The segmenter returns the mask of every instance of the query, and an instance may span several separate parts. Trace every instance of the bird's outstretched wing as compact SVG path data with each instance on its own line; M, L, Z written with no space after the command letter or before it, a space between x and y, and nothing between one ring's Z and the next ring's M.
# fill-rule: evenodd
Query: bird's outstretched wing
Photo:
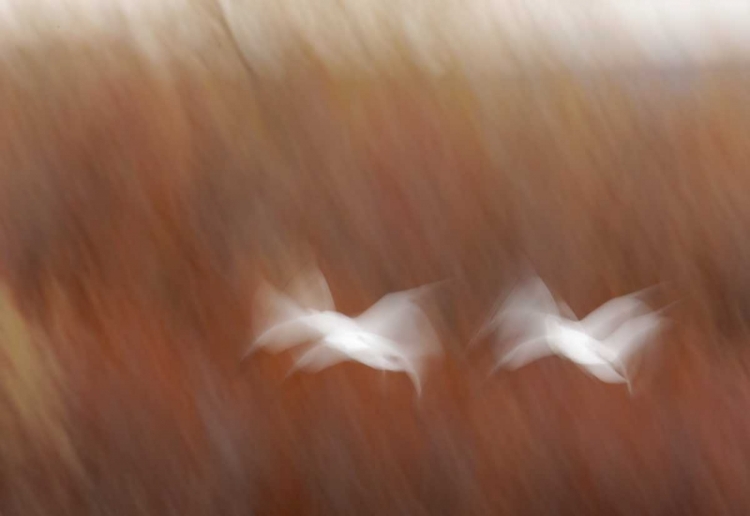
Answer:
M355 331L359 329L356 324L351 318L335 312L321 312L309 311L304 314L293 319L281 322L271 327L260 334L253 343L254 348L265 347L274 352L279 352L311 340L315 340L337 331Z
M255 295L253 305L253 324L255 328L256 338L243 355L242 360L264 345L257 339L265 334L273 335L274 328L285 325L292 321L296 321L309 313L290 298L263 280L258 288ZM271 340L266 335L265 340Z
M387 294L369 308L358 316L356 318L357 323L365 330L375 334L382 335L398 333L404 321L412 316L417 307L411 291L406 291Z
M323 336L324 332L320 330L320 325L315 323L319 314L313 314L281 322L265 330L256 338L248 352L248 354L258 349L263 348L276 353L285 351L291 348L310 340L317 340Z
M241 358L245 358L260 348L266 348L273 352L281 352L300 344L305 341L318 338L349 318L342 316L337 319L335 312L323 312L304 307L295 299L288 295L283 293L266 282L262 282L256 293L254 307L254 324L258 329L255 340ZM307 303L314 301L319 305L326 304L325 295L327 291L327 285L320 285L319 280L325 281L322 277L316 278L312 275L305 278L307 287L298 287L298 291L309 293ZM323 294L315 294L310 285L318 282L318 289L325 287Z
M417 303L418 296L426 292L425 287L418 288L386 295L355 319L356 322L364 331L390 339L406 356L418 356L440 353L439 339L429 318Z
M243 359L261 347L265 347L274 352L284 351L307 340L317 338L336 327L336 323L348 319L343 316L335 321L334 302L325 277L318 268L312 268L296 278L289 287L287 295L263 280L256 292L254 307L254 324L259 330L255 340L243 356Z
M351 359L348 355L330 347L321 342L308 349L299 355L294 364L287 375L289 376L300 370L305 370L309 372L315 373Z
M545 320L549 315L558 315L558 306L553 296L541 278L537 277L532 277L519 286L513 289L509 295L490 319L482 328L476 338L480 338L488 333L497 330L502 324L502 337L507 337L513 335L521 335L525 340L540 338L546 335Z
M606 339L601 342L602 350L611 360L617 360L624 364L628 362L630 358L652 339L663 326L665 322L664 318L654 313L649 313L631 319L625 322Z
M301 306L292 298L274 287L265 281L262 281L255 293L253 304L253 317L255 326L264 329L285 321L292 320L307 314L309 312Z
M608 301L587 315L581 322L588 334L597 339L603 339L613 332L621 325L628 320L639 315L647 314L651 311L649 306L642 300L643 294L656 287L652 287L627 295L615 298Z
M555 355L550 346L546 335L542 335L528 340L524 340L505 353L499 354L497 363L493 371L499 368L518 369L540 359Z
M304 309L320 311L335 311L335 304L330 289L325 277L319 269L313 268L300 275L293 281L289 287L288 292L289 297L294 300L297 305Z
M441 355L442 351L439 338L428 316L418 304L419 298L444 282L438 282L413 289L389 294L385 296L356 318L356 322L362 330L378 336L378 340L383 342L380 358L388 357L399 365L394 370L400 370L409 376L418 394L421 395L421 377L423 370L425 357ZM370 366L385 369L389 369L377 366L378 357Z
M554 342L559 354L566 358L591 375L606 383L626 383L630 386L624 366L616 354L608 351L602 342L588 334L582 322L565 319L551 319L549 326L549 336Z

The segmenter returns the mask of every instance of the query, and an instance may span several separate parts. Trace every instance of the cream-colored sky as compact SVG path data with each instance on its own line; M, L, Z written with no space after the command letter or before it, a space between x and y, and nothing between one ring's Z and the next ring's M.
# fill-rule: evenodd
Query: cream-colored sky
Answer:
M222 0L232 19L237 34L248 54L260 61L266 61L279 47L262 43L270 40L281 46L287 31L301 35L328 61L356 64L391 53L394 43L389 34L401 34L415 59L438 73L445 62L458 62L513 71L520 64L532 66L555 66L560 63L577 67L614 67L651 63L659 65L703 64L718 60L750 57L750 1L581 0L403 0L397 1L345 0L346 9L325 9L321 0L274 0L273 5L255 0Z
M219 1L245 54L257 67L278 67L279 57L293 55L301 39L331 67L367 67L387 61L396 53L407 54L414 62L436 73L455 63L513 71L522 66L615 67L651 63L661 65L709 63L718 60L750 57L750 1L704 0L361 0L0 0L0 44L28 40L56 32L72 38L119 34L129 35L149 53L158 54L160 45L190 47L210 44L210 35L218 30L215 16Z

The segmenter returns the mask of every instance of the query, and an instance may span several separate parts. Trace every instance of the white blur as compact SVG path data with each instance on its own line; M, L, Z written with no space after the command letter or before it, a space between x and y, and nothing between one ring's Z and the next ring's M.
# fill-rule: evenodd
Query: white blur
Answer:
M589 374L606 383L626 383L631 390L631 381L627 368L636 353L649 343L666 322L659 312L653 312L640 298L646 291L612 299L582 319L578 319L568 305L562 302L557 302L541 278L535 277L513 291L481 331L480 335L495 330L501 325L505 337L512 333L520 337L510 350L498 347L498 363L495 369L502 367L516 369L542 358L556 356L572 361Z
M277 353L304 346L289 374L299 370L317 372L345 361L354 361L378 370L407 373L420 395L424 360L441 352L437 335L429 319L417 303L417 297L435 284L386 295L362 314L353 318L335 311L334 301L324 276L317 270L296 281L290 296L267 284L262 285L258 293L258 310L268 314L267 322L244 357L261 348Z

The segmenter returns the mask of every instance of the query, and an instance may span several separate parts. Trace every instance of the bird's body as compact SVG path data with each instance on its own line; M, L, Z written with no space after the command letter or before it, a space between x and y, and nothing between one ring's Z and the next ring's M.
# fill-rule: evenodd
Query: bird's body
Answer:
M630 383L626 369L629 359L659 329L663 322L659 315L649 311L647 306L637 298L639 293L612 299L580 321L566 305L557 303L541 280L537 278L521 289L514 291L492 321L493 325L503 322L521 338L510 351L500 353L498 367L518 368L539 359L556 355L569 360L600 380L609 383Z
M266 288L264 301L270 302L272 310L276 315L276 320L258 336L246 355L259 348L266 348L272 351L281 352L307 343L312 345L300 354L291 372L301 369L316 372L345 361L355 361L372 368L385 371L404 372L411 378L418 392L421 390L420 374L422 358L439 350L435 348L437 338L429 320L416 303L416 296L424 287L386 295L366 311L356 317L349 317L334 310L333 302L324 280L320 274L315 282L307 280L306 284L324 288L317 298L311 290L300 297L323 309L303 307L295 300L271 288Z

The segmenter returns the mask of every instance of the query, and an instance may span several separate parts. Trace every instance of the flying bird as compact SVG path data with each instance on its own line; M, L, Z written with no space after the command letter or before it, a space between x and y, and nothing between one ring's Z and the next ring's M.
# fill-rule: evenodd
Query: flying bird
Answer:
M646 290L610 300L584 318L579 320L567 304L557 302L541 279L536 276L512 292L489 322L480 332L479 336L501 328L505 337L516 335L520 340L508 351L501 351L496 367L519 368L539 359L551 356L558 356L572 361L591 375L606 383L625 383L631 388L627 367L633 355L643 347L665 323L659 312L654 312L640 299Z
M359 316L349 317L337 311L326 280L320 271L314 271L297 282L288 295L264 283L258 293L258 303L266 308L270 316L264 329L256 338L242 359L261 348L277 353L308 344L298 356L290 374L302 369L312 372L318 372L345 361L355 361L378 370L406 373L414 383L417 393L421 393L421 374L423 361L427 356L439 353L438 339L430 321L417 303L419 297L439 283L432 284L386 295Z

